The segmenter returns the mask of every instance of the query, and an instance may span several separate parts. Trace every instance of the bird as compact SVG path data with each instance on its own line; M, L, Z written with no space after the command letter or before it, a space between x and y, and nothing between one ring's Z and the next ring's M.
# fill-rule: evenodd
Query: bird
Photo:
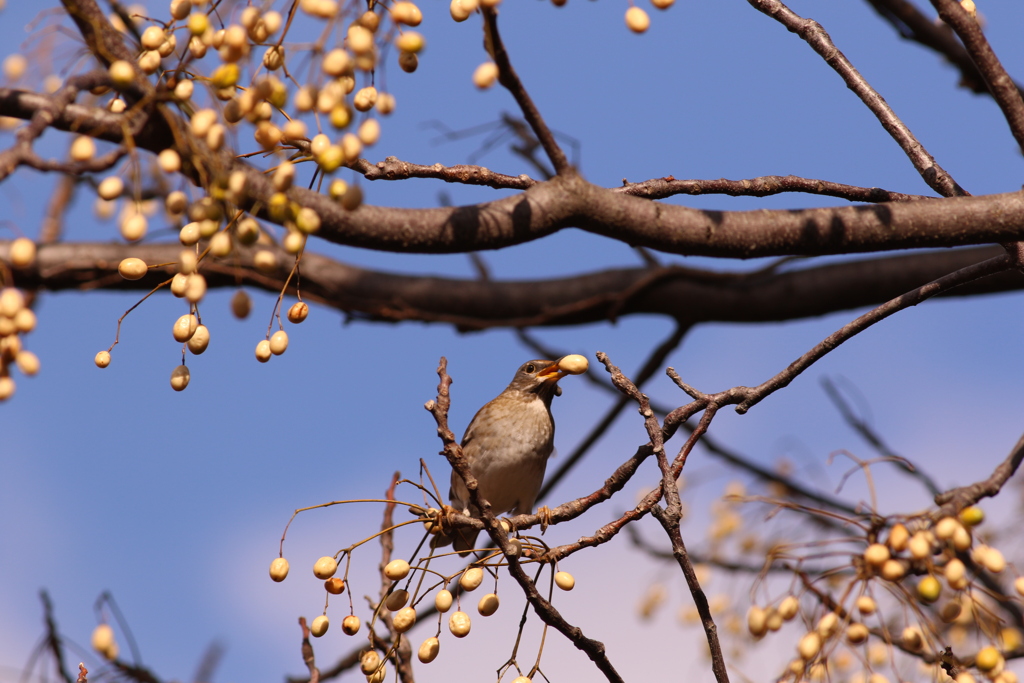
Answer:
M553 451L555 426L551 408L552 399L562 393L557 381L569 374L579 374L586 371L587 361L585 357L574 354L555 361L538 359L525 362L519 367L507 388L478 411L469 424L460 444L471 472L478 482L478 491L481 498L489 502L494 515L508 513L531 514L542 484L547 462ZM460 476L454 470L451 475L450 502L455 512L479 518L479 510L470 503L468 489ZM464 556L474 548L478 530L462 529L438 537L434 547L452 542L454 549Z

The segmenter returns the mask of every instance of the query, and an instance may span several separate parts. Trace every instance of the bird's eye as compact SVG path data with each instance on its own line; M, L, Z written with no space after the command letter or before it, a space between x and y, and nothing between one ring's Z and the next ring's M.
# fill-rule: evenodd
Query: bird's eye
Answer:
M528 363L525 368L526 373L531 373L535 372L535 365L532 363Z

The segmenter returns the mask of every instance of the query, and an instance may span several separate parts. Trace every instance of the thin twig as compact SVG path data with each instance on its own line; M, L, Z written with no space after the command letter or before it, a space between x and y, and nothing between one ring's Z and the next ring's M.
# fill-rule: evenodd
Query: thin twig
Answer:
M926 183L944 197L958 196L967 194L935 160L900 119L882 97L863 77L835 45L824 29L816 21L800 17L779 0L747 0L752 6L784 25L787 29L803 38L843 79L846 84L872 112L905 153Z
M889 459L901 469L915 478L934 496L940 493L941 489L929 475L904 457L893 451L871 427L862 419L856 415L835 384L828 376L821 378L821 383L827 395L840 413L845 422L876 450L881 455Z
M899 202L926 199L930 197L894 192L875 187L866 188L817 179L799 177L791 175L783 176L772 175L740 180L716 179L677 179L671 176L652 179L637 183L627 183L624 178L622 188L615 188L616 192L652 199L660 199L683 194L696 195L717 194L762 197L791 192L797 192L836 197L856 202Z
M566 636L574 646L589 657L610 682L623 681L607 657L604 644L587 637L579 627L569 624L552 604L541 595L532 579L525 573L506 535L492 511L489 503L480 497L477 482L461 449L447 423L447 415L450 404L449 388L452 380L446 371L447 361L442 356L437 370L439 378L437 397L425 405L435 419L438 434L444 446L443 452L455 472L463 479L469 493L470 501L479 511L483 526L506 559L509 572L520 586L535 612L544 622Z
M546 123L542 117L511 64L510 59L500 36L497 25L497 12L492 6L480 7L484 17L484 26L485 42L499 70L499 82L513 95L523 114L554 167L556 174L561 175L573 170L563 151L558 145Z
M1013 80L1006 71L987 40L976 17L970 15L959 3L952 0L931 0L942 20L956 32L984 80L989 91L1001 110L1021 151L1024 152L1024 99Z

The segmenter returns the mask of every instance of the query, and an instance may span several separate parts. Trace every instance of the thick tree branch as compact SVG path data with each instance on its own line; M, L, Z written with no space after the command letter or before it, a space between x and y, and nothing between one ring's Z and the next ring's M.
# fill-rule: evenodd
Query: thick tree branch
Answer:
M646 200L589 184L572 173L537 184L514 196L476 205L423 209L398 209L365 205L348 212L327 196L300 187L289 190L291 199L318 212L322 222L318 237L340 244L379 250L418 253L453 253L495 249L533 241L571 226L631 244L673 253L738 258L786 255L817 255L1019 241L1024 235L1024 197L1021 193L819 209L729 212L700 210ZM123 121L139 133L132 138L136 146L156 152L173 146L190 163L186 169L195 182L205 182L238 169L246 175L246 207L267 202L275 190L270 180L259 170L223 151L215 155L191 137L186 125L163 106L154 117L137 111L129 119L98 109L71 104L56 113L54 127L81 130L86 123L90 134L113 141L121 140ZM0 88L0 115L26 116L54 104L54 97Z
M634 314L657 314L692 323L715 321L748 323L799 319L881 303L924 283L1003 252L998 246L857 260L789 271L747 274L721 273L674 266L607 270L570 277L528 281L486 281L411 275L366 270L308 251L302 259L302 296L367 319L393 322L411 320L452 324L465 329L583 324ZM131 255L150 263L176 263L181 247L175 244L60 243L40 246L34 267L15 272L15 282L22 288L56 291L89 289L148 290L174 273L174 266L156 269L139 281L126 281L117 274L117 264ZM253 268L249 251L222 261L204 261L202 271L210 288L250 286L278 293L291 267L288 255L280 253L280 272L269 276ZM961 296L1016 290L1024 286L1024 274L1008 270L950 291L950 295ZM0 261L9 263L9 242L0 241Z

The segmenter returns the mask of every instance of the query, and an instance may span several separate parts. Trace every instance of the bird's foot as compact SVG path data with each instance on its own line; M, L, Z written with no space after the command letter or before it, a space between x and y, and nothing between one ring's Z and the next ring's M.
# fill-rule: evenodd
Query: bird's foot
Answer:
M546 506L541 506L536 513L540 518L541 531L542 535L546 532L547 527L550 525L553 514L550 508Z

